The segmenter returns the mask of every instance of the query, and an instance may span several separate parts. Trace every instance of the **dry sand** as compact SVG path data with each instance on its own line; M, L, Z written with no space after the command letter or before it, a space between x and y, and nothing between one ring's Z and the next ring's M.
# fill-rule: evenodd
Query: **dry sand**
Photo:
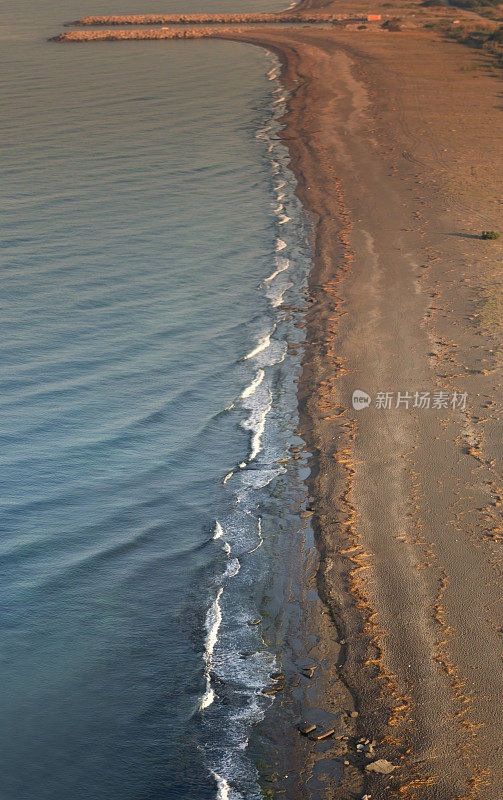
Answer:
M479 54L421 29L399 32L253 28L234 37L271 48L282 58L284 83L292 92L283 137L290 150L302 200L313 221L314 263L310 278L307 346L300 392L303 434L313 453L311 487L315 502L315 525L320 559L316 583L332 620L316 602L306 604L302 625L305 638L318 632L320 666L317 691L292 698L293 708L282 713L290 723L313 704L331 714L348 706L347 686L360 713L356 722L341 717L341 731L350 734L349 742L312 743L279 725L281 741L292 744L290 765L280 761L271 796L310 798L421 798L494 800L503 796L501 514L501 364L496 297L501 297L501 244L479 240L481 229L501 227L501 81ZM466 409L376 409L377 392L405 392L468 392ZM375 758L385 758L397 767L389 777L367 773L357 744L360 737L376 739ZM372 405L356 413L351 406L352 392L359 389L373 396ZM492 307L480 303L484 286Z

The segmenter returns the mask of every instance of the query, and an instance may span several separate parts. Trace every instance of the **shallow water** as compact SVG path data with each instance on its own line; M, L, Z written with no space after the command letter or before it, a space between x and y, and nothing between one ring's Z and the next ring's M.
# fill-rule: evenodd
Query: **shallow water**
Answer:
M92 6L48 0L40 10L23 1L2 17L3 194L1 351L1 487L0 588L2 797L6 800L205 798L256 794L256 775L245 748L251 720L259 718L268 702L259 693L275 660L274 649L265 645L258 627L253 626L274 562L267 540L294 499L282 459L293 436L298 353L287 354L287 343L303 339L279 304L301 299L308 263L294 183L271 120L285 106L273 59L258 49L219 41L107 43L85 46L59 46L45 42L66 21L86 14L118 11L102 0ZM183 11L265 10L275 4L226 2L184 4ZM154 1L147 11L181 11L177 4ZM143 10L124 1L120 12Z

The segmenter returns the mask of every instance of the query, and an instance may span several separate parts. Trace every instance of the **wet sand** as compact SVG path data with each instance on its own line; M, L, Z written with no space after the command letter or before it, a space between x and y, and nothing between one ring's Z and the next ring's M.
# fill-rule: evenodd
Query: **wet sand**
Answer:
M502 741L501 454L501 332L497 318L484 326L483 286L491 297L501 289L501 244L478 239L481 229L498 229L502 156L495 133L501 125L500 78L475 52L422 30L390 34L381 30L274 30L256 27L233 37L273 49L282 60L284 85L292 90L283 136L290 151L302 201L313 222L314 265L310 276L306 351L301 385L302 433L311 451L311 482L318 561L314 572L321 602L304 596L296 629L307 657L320 666L312 677L290 691L269 721L269 742L276 769L268 771L272 795L296 798L421 798L493 800L503 796ZM298 734L294 723L311 712L335 720L336 738L317 743ZM355 412L350 401L356 389L372 396L371 406ZM386 776L364 769L379 758L396 767ZM413 408L415 393L430 393L430 408ZM393 392L392 408L376 408L378 393ZM358 746L361 738L376 741L370 753ZM405 400L396 408L398 392L412 396L407 410ZM454 391L468 399L451 408ZM356 706L358 718L347 715Z

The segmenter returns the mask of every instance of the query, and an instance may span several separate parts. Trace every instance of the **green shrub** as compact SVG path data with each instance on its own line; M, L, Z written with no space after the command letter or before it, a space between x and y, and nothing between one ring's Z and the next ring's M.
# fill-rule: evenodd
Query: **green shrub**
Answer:
M486 230L481 232L481 238L487 240L495 240L499 238L500 234L492 230Z
M483 7L487 7L496 6L499 4L499 0L449 0L449 4L452 6L467 9L477 9Z
M401 18L395 17L383 23L381 27L386 29L390 31L397 31L401 30Z

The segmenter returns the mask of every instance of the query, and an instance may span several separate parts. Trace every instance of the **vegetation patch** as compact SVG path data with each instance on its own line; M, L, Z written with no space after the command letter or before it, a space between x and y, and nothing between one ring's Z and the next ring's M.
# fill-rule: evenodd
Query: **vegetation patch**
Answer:
M499 340L503 334L503 283L498 283L487 287L482 290L478 304L478 320L481 326L486 332L498 337Z
M381 27L390 31L397 31L401 30L401 17L394 17L390 19L383 23Z
M488 55L493 56L500 67L503 66L503 24L494 28L494 23L481 21L480 23L466 22L459 24L454 24L448 21L441 21L437 23L427 23L426 27L434 28L450 38L476 49L482 50Z

